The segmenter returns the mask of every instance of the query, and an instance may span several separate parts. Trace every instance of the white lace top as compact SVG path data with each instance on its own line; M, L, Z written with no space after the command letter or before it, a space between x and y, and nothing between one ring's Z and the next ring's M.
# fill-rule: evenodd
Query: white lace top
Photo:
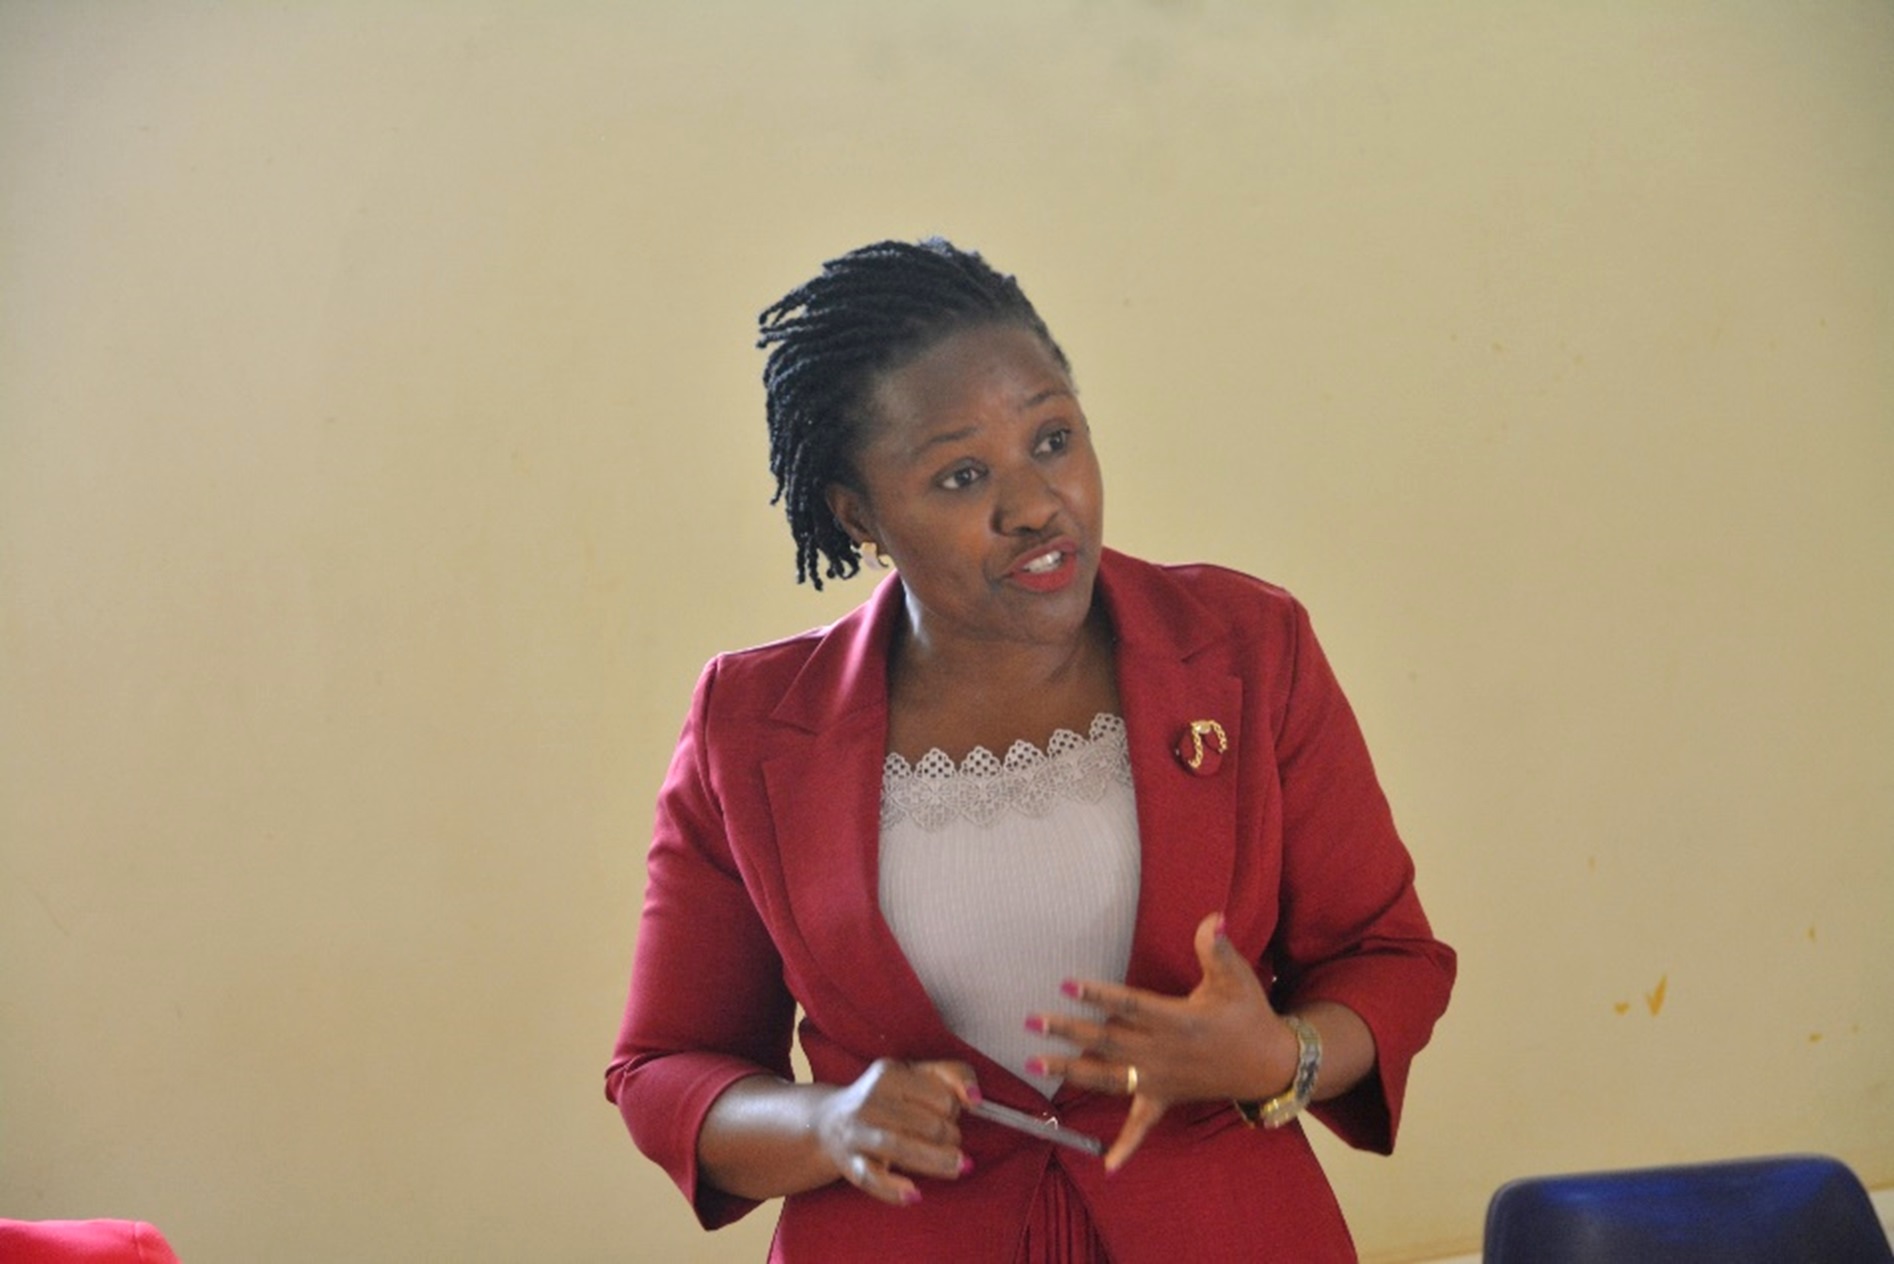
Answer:
M881 813L879 904L897 940L951 1031L1021 1076L1026 1057L1059 1049L1057 1042L1025 1031L1024 1021L1031 1012L1082 1011L1059 992L1060 981L1074 977L1122 980L1128 963L1139 887L1139 842L1125 728L1120 717L1100 714L1086 736L1060 729L1044 751L1025 741L1015 742L1002 759L979 747L958 765L937 749L914 764L893 753L885 761ZM1026 1076L1050 1094L1056 1082Z

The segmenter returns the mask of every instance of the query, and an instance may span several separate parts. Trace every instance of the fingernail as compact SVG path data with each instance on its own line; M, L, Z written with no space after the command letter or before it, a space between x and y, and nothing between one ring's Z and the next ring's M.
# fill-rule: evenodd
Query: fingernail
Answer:
M1060 984L1060 990L1064 995L1076 999L1081 996L1081 987L1075 980L1067 979Z
M978 1105L984 1101L982 1092L977 1084L968 1084L965 1089L967 1100L974 1105Z
M971 1157L963 1153L960 1155L958 1165L958 1175L963 1177L972 1172L974 1165Z
M917 1204L922 1200L922 1195L918 1188L909 1188L901 1192L900 1200L903 1205L910 1206Z
M1027 1058L1024 1067L1028 1074L1038 1076L1048 1075L1044 1059L1035 1056Z
M1046 1030L1046 1023L1044 1018L1038 1015L1029 1015L1025 1020L1025 1029L1030 1032L1042 1035Z
M1219 938L1227 938L1227 919L1223 914L1219 914L1215 929L1215 935Z

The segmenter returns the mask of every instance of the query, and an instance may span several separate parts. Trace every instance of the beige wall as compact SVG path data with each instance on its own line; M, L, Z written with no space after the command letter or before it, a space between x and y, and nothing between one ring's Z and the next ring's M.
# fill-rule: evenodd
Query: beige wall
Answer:
M633 935L650 801L701 660L833 616L863 590L798 591L766 473L752 313L828 255L873 237L945 231L1021 273L1075 360L1107 461L1114 542L1157 558L1215 558L1285 582L1304 596L1362 714L1441 930L1464 952L1457 1003L1417 1073L1402 1152L1390 1162L1324 1152L1366 1250L1380 1259L1473 1243L1492 1186L1528 1172L1815 1148L1894 1181L1894 11L1884 3L1247 2L879 3L112 3L0 0L0 1216L145 1216L191 1261L759 1259L770 1218L705 1238L598 1094Z

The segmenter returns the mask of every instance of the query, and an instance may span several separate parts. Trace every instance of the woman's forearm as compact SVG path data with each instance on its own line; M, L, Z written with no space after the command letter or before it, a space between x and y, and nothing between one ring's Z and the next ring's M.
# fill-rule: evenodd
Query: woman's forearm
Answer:
M705 1117L696 1146L702 1174L716 1187L738 1197L762 1200L817 1188L838 1179L838 1170L824 1153L817 1138L816 1112L824 1100L838 1090L830 1086L788 1083L767 1074L739 1080L718 1097Z
M1335 1002L1317 1001L1294 1011L1296 1016L1314 1028L1322 1042L1322 1058L1312 1100L1323 1101L1343 1095L1357 1086L1375 1070L1376 1050L1373 1036L1365 1021L1351 1009Z
M702 1174L726 1193L757 1200L799 1193L844 1178L868 1195L892 1204L910 1204L921 1196L914 1177L954 1180L970 1171L970 1162L959 1148L958 1112L977 1098L971 1067L953 1062L904 1062L886 1058L875 1061L848 1086L790 1084L766 1074L737 1081L714 1102L699 1133L697 1153Z

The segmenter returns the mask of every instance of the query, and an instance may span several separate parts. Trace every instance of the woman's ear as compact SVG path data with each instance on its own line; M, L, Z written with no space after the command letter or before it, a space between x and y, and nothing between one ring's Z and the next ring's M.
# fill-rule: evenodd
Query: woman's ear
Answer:
M860 491L841 483L829 483L825 490L825 498L832 515L859 547L866 547L875 542L876 538L866 498Z

